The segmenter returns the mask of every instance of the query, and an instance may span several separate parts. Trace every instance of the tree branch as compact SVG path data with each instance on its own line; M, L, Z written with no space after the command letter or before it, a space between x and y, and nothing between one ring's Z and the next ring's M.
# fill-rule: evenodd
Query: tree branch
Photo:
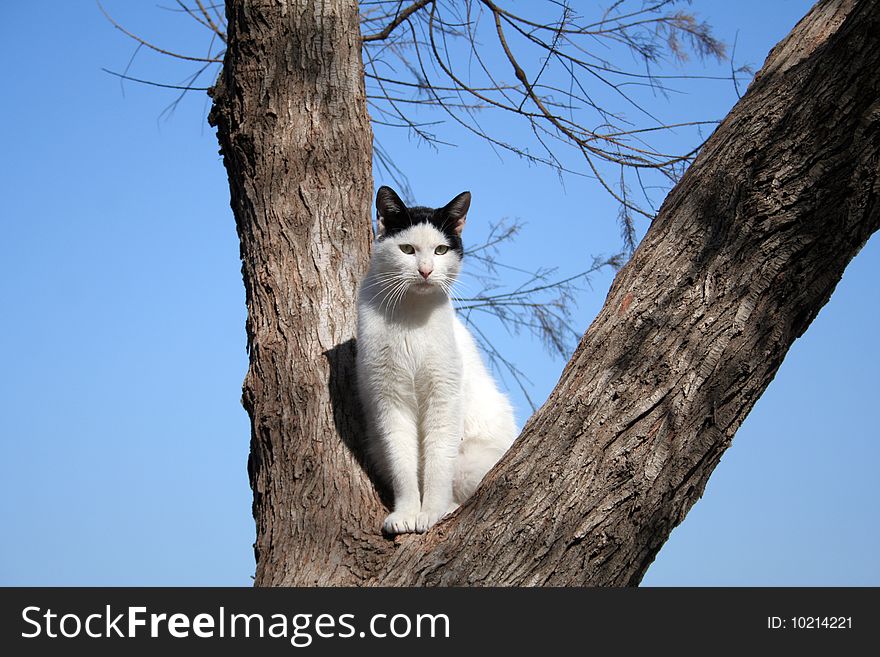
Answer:
M362 42L378 41L385 40L398 26L409 18L413 14L430 3L434 2L434 0L418 0L404 10L398 13L394 18L384 29L377 33L370 35L366 35L362 37Z
M880 226L880 110L880 4L875 0L822 0L773 51L754 82L670 194L637 251L615 279L605 305L583 339L549 399L528 422L521 437L466 505L424 536L406 536L371 583L387 585L636 585L666 538L700 496L708 478L741 423L773 377L793 341L803 333L830 296L847 263Z
M666 80L691 77L658 75L650 67L665 58L685 60L689 49L701 56L724 57L724 46L713 37L708 27L689 13L673 10L674 0L644 5L636 11L623 11L624 3L615 3L597 23L583 20L566 3L550 3L562 8L558 19L532 20L511 11L494 0L462 0L456 3L417 2L400 11L401 2L390 3L396 10L383 12L384 2L370 3L373 13L362 18L362 29L387 21L383 30L363 38L365 58L369 63L370 104L380 112L385 103L397 117L395 124L406 127L430 144L440 143L438 136L416 129L417 121L407 113L431 104L445 113L448 118L496 148L564 172L591 177L621 205L619 218L626 245L636 244L635 217L654 218L654 207L645 208L628 193L628 176L641 177L640 169L654 172L668 185L674 182L699 148L699 141L682 153L665 153L648 142L659 129L672 129L630 91L637 84L656 92L667 93ZM523 118L537 149L529 148L527 140L510 140L484 127L476 112L508 112ZM588 89L590 80L611 91L628 109L634 109L654 125L637 126L609 101L598 102L594 97L604 91ZM644 61L646 70L638 73L613 65L598 55L603 47L623 58L634 53ZM491 54L493 36L502 60L511 66L514 80L508 83ZM486 13L492 20L492 32L481 29L481 17ZM582 165L571 162L567 152L578 154ZM414 94L408 108L402 99L407 91ZM440 88L453 94L453 100L436 93ZM526 57L538 70L530 77ZM378 64L384 64L393 73L377 72ZM592 113L598 114L600 121L591 127ZM395 29L406 22L408 30ZM726 76L703 76L726 80Z

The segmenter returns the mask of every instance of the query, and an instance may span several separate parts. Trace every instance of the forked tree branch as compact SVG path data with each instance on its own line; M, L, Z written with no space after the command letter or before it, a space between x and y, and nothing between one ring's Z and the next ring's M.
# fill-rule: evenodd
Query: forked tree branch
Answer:
M514 111L532 123L532 130L548 152L541 162L571 172L548 144L540 121L546 121L566 141L580 149L597 181L620 203L624 243L630 251L635 243L635 228L630 213L651 216L630 201L624 179L616 190L598 170L593 160L597 158L625 167L652 166L651 152L634 146L627 151L625 141L665 129L697 125L693 122L664 126L612 129L611 113L598 109L608 124L600 131L590 130L561 115L561 110L572 107L572 98L560 103L547 92L558 93L560 89L540 82L550 75L550 61L563 56L562 41L579 36L621 39L642 53L647 46L630 34L633 30L671 24L684 31L696 32L693 19L685 14L657 14L669 1L624 14L611 9L602 20L577 27L573 12L563 4L563 19L556 23L541 24L518 15L489 0L482 0L474 6L487 8L493 17L494 33L516 75L512 83L502 83L475 46L480 28L469 1L462 4L467 14L455 24L437 14L444 4L429 0L419 0L407 5L401 2L362 2L361 31L381 26L362 38L367 63L368 101L373 109L373 126L404 127L432 146L445 143L433 130L442 122L417 120L418 112L424 108L457 114L462 112L476 125L477 112L488 109ZM496 247L516 234L512 230L490 250L480 244L470 273L482 287L469 295L480 299L460 308L471 327L494 318L510 333L524 332L541 340L550 353L567 358L580 333L569 322L575 305L574 283L585 281L596 268L596 263L580 274L564 276L562 282L552 282L555 270L516 271L500 262ZM188 91L206 91L209 87L195 85L202 76L212 76L225 51L213 52L213 39L227 40L225 18L215 5L177 0L171 12L188 17L213 35L206 57L194 57L163 48L123 27L99 4L101 10L114 27L138 44L124 72L103 70L123 80L181 92L162 114L172 111ZM180 83L162 82L128 74L141 47L187 64L200 63L200 67ZM440 46L436 38L462 38L486 75L486 84L479 86L457 74L447 45ZM533 81L529 79L504 33L504 22L527 39L549 49ZM492 367L511 386L519 387L534 410L527 377L485 337L478 340ZM392 179L410 201L414 200L405 173L395 166L393 157L374 139L374 166ZM543 284L517 292L515 301L504 297L500 291L519 275ZM410 80L380 75L379 70L396 57L414 77ZM443 85L432 76L423 56L427 56L452 83ZM521 152L520 147L498 140L478 127L475 132L504 149ZM721 49L704 28L697 41L708 44L703 50L719 53ZM619 267L623 259L616 255L605 263ZM621 159L602 144L629 154ZM535 32L551 35L547 46ZM419 26L419 20L426 37L414 36ZM669 160L674 164L685 159L688 155ZM524 107L529 100L534 109Z
M282 11L278 4L230 0L229 47L212 112L230 181L247 297L250 364L242 395L252 426L250 469L257 529L257 585L630 585L638 583L660 546L702 493L706 481L750 409L772 379L788 349L828 299L848 262L880 224L880 0L822 0L777 48L735 108L714 133L669 196L629 263L619 272L599 316L581 340L552 395L527 424L518 440L462 509L421 536L382 537L379 528L387 510L363 460L363 426L353 391L354 311L357 284L366 268L371 233L364 219L371 205L369 117L359 69L362 44L355 34L359 18L353 0L287 0L300 11ZM437 28L437 42L466 27L468 15ZM302 66L285 66L291 39L299 38ZM620 10L614 19L627 24L637 21ZM334 59L328 63L325 43L334 43ZM400 26L381 45L393 47ZM610 30L602 21L583 29Z
M701 495L708 478L741 423L773 377L791 344L803 333L830 296L850 260L880 225L880 4L875 0L822 0L774 50L744 96L711 137L689 170L670 194L645 238L615 281L601 312L582 340L550 398L530 420L518 441L463 508L423 537L405 536L370 583L385 585L636 585L669 534Z

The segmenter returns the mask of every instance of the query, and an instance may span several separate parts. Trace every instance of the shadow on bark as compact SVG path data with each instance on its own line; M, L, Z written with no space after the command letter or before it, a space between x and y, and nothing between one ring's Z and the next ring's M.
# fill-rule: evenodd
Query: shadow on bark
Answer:
M343 443L369 478L384 505L390 509L393 504L393 495L389 487L373 470L367 457L366 430L366 423L357 392L355 360L356 350L356 340L352 338L323 353L329 364L329 377L328 386L335 427Z

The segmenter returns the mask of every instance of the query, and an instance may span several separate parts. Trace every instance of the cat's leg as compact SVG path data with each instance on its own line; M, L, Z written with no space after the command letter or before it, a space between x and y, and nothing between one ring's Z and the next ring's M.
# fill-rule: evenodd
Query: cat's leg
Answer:
M423 477L422 486L422 502L416 525L416 532L424 532L444 516L456 508L452 496L452 483L458 449L462 431L460 383L455 380L434 384L432 394L425 396L422 420Z
M382 445L386 475L390 482L394 497L393 511L383 521L383 531L389 534L397 534L417 531L417 520L421 505L418 476L419 458L419 450L416 414L413 409L386 404L379 404L383 407L377 415L377 427Z

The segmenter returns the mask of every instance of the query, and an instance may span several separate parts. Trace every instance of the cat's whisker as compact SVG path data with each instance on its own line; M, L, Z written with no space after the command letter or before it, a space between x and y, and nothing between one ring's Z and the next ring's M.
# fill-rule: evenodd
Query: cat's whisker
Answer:
M462 290L462 292L470 292L475 289L473 284L469 282L465 281L459 276L452 280L452 287L454 291L457 288Z
M399 279L399 276L395 276L381 281L377 281L374 287L378 288L380 294L396 284Z
M407 281L402 287L400 291L396 296L396 297L393 301L392 310L392 314L394 311L403 299L408 291L410 286L410 285Z
M438 283L444 293L447 297L451 297L451 293L452 285L449 281L444 279L439 279Z
M383 298L379 306L380 311L384 305L387 313L392 312L392 305L395 298L400 292L400 290L406 286L406 281L402 279L398 278L390 288L387 294Z
M470 290L474 287L472 283L462 280L461 277L457 277L457 278L453 280L453 287L459 287L465 290Z
M400 275L399 272L386 272L384 273L376 273L371 275L370 278L372 283L381 283L386 282L393 279L399 278Z
M400 277L399 272L386 272L384 273L379 273L371 275L371 279L379 281L383 280L387 280Z
M454 297L455 288L458 283L458 279L449 277L445 277L441 280L441 284L447 296L451 299Z
M387 294L383 298L378 308L383 311L386 315L390 313L392 301L400 289L404 282L398 279L393 284Z
M399 277L388 282L383 288L382 293L382 297L379 303L380 310L382 306L388 304L390 300L395 293L397 289L402 283Z
M410 289L411 283L409 280L403 279L399 287L392 296L390 303L390 312L394 313L397 308Z
M399 277L395 277L395 278L388 282L384 283L379 286L379 291L370 299L368 303L372 303L377 297L383 294L387 295L394 286L395 280Z

